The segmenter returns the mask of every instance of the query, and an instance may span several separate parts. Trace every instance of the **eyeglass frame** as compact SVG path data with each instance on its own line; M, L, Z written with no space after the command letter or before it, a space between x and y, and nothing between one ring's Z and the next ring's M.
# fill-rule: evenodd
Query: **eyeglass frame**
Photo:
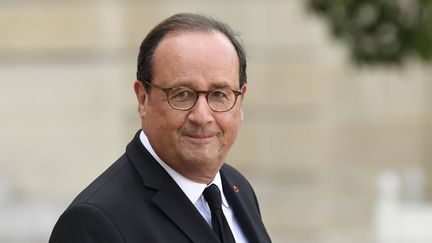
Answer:
M235 105L237 103L237 99L242 93L242 91L229 89L215 89L207 91L199 90L195 90L185 86L173 87L168 88L164 88L158 85L151 83L147 81L143 81L143 83L147 84L148 86L156 88L165 92L167 96L167 101L168 103L173 109L183 111L191 110L196 104L200 96L200 94L205 94L205 96L207 104L212 111L217 112L227 112L231 110ZM195 101L191 107L186 109L184 108L180 108L176 107L172 104L171 103L169 96L169 92L174 89L181 88L183 87L189 89L197 94L196 97ZM225 110L216 110L210 106L208 98L209 94L215 91L216 90L228 90L233 92L235 97L234 100L233 104L229 109Z

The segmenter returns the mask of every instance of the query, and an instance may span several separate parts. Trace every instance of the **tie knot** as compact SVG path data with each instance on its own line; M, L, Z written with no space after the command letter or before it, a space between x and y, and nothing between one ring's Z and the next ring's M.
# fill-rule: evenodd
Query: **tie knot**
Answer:
M217 185L213 184L212 184L206 188L203 193L204 197L207 202L209 206L211 211L212 211L216 209L221 209L222 200L220 191Z

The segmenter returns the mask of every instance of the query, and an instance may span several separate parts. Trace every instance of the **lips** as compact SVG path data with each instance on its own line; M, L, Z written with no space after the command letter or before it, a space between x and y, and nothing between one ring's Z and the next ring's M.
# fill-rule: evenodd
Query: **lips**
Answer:
M210 138L216 135L210 135L194 134L185 134L186 136L197 139L203 139Z
M179 132L178 136L182 137L190 142L195 143L207 143L214 142L215 138L216 138L221 134L221 130L218 127L214 126L209 126L203 127L197 126L193 126L190 124L185 124L185 126L181 127L178 132Z
M206 134L198 133L185 133L184 135L191 141L194 143L208 143L212 141L217 134L215 133L204 133Z

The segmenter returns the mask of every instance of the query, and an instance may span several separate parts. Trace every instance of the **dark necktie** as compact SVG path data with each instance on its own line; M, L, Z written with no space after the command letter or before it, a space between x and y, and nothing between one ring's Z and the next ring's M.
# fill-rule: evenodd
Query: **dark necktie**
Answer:
M235 243L235 240L228 223L223 213L222 208L222 203L220 190L218 188L214 183L205 189L203 193L204 197L208 204L211 211L212 224L213 230L219 238L222 243Z

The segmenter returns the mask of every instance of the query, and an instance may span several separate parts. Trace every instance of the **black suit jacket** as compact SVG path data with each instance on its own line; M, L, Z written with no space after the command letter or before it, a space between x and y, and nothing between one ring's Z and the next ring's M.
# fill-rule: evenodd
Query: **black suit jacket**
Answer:
M55 226L48 243L176 243L188 242L205 243L219 243L218 239L202 216L176 183L169 175L149 153L139 141L139 131L126 148L126 153L121 157L83 191L76 198L61 216ZM271 242L261 219L258 203L254 192L251 186L239 172L230 166L225 164L220 170L224 193L235 214L244 233L251 243L264 243ZM238 187L238 192L234 191L234 186Z

